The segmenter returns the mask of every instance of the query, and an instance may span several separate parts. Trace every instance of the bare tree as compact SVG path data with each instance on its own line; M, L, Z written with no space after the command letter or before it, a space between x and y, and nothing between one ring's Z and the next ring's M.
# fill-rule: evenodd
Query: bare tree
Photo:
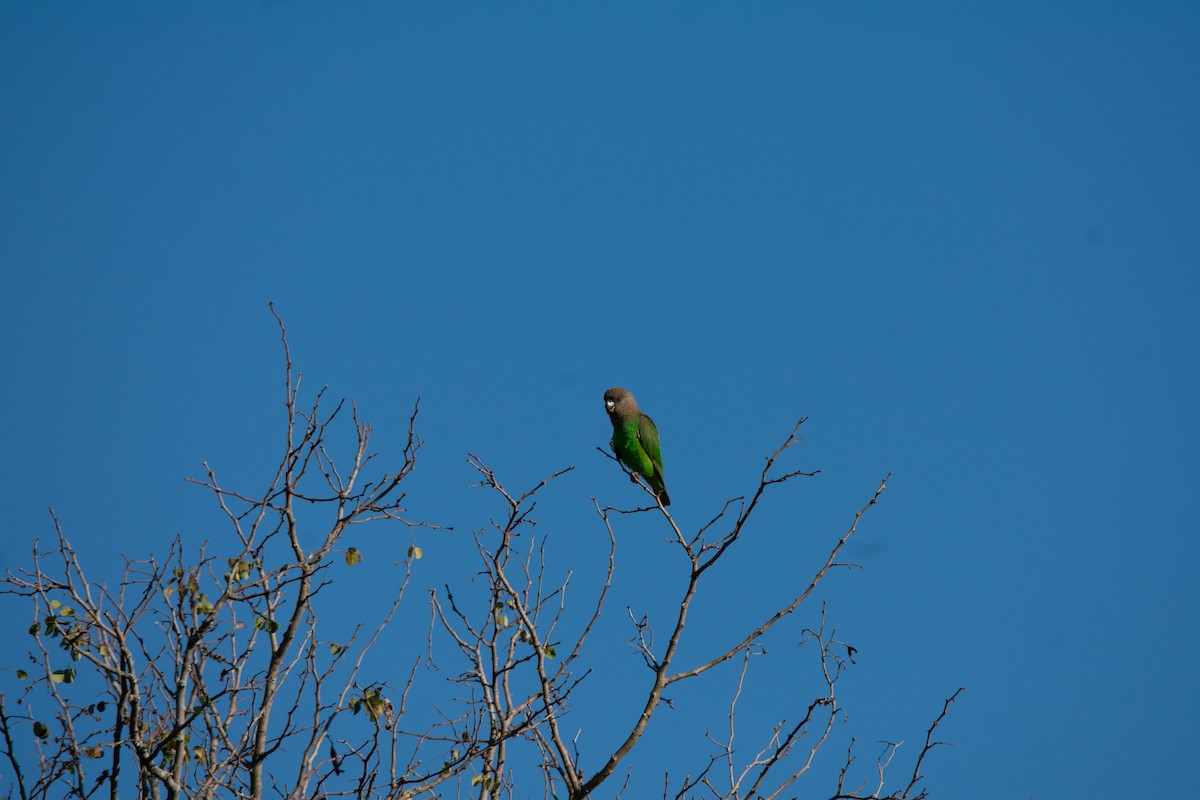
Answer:
M768 492L818 471L784 470L779 463L799 441L803 417L764 465L752 494L728 500L702 528L686 533L644 484L651 505L626 511L592 501L608 543L608 559L578 566L595 588L566 597L576 573L549 567L553 541L533 519L538 497L573 467L556 470L525 492L510 492L478 455L467 458L501 511L472 535L479 566L429 591L428 639L403 666L371 664L368 654L403 604L411 607L412 564L422 556L415 538L404 559L393 602L372 625L359 624L338 640L323 632L321 595L335 590L334 566L354 567L362 554L344 542L349 529L367 523L436 528L405 517L403 482L414 470L421 445L413 407L399 464L376 471L369 424L344 400L325 410L322 390L303 408L284 326L277 314L284 350L286 425L278 465L263 489L250 493L227 488L209 466L195 483L213 495L228 534L190 556L177 538L162 559L128 560L115 588L89 577L56 517L51 545L35 544L31 567L0 578L0 593L32 602L32 647L25 666L11 668L21 684L15 700L0 693L1 774L9 797L214 798L379 798L532 796L535 781L546 798L620 797L630 777L629 762L671 685L700 680L723 664L740 665L723 735L707 734L710 747L681 781L664 775L663 797L784 798L811 770L844 715L835 690L855 650L837 639L822 605L814 625L796 636L816 655L812 698L744 748L736 720L751 661L824 580L888 483L884 477L798 593L763 618L742 621L740 633L698 662L680 659L689 612L700 593L721 594L721 569ZM573 706L577 688L591 675L587 647L613 586L620 518L632 514L656 514L687 573L678 590L678 612L658 639L649 618L631 619L633 649L646 670L646 684L621 690L642 709L606 750L581 752L577 740L587 721ZM852 739L829 796L833 800L903 800L927 797L923 782L927 756L942 743L933 737L962 688L947 698L904 780L884 791L901 743L887 743L865 777L857 777ZM352 432L349 458L334 458L329 443L346 415Z

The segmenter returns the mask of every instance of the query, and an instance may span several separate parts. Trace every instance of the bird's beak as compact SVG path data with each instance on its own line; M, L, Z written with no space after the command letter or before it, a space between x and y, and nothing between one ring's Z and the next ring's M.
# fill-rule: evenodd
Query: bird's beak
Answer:
M615 408L615 401L610 400L606 400L605 403L606 410L611 413Z

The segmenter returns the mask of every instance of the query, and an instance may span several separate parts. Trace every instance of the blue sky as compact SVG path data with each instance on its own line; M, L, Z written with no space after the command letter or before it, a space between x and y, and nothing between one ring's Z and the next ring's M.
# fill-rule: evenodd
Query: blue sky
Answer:
M587 571L602 533L588 499L631 505L638 495L596 450L611 432L599 398L610 385L628 386L658 422L676 518L692 528L752 485L762 460L806 413L806 440L794 459L823 473L773 498L705 604L694 653L718 646L726 621L758 618L803 581L886 472L894 477L851 552L864 570L834 574L821 593L842 636L861 651L842 688L859 741L920 737L946 696L966 685L927 771L934 797L1025 798L1132 796L1190 781L1195 720L1200 520L1195 509L1200 278L1200 15L1195 4L1130 2L497 4L7 4L0 7L0 230L5 440L3 567L22 567L53 506L99 577L183 534L192 543L215 536L221 521L202 492L184 483L207 459L232 483L259 485L280 441L280 353L268 300L281 312L307 386L354 398L393 454L416 396L426 445L411 490L413 516L457 528L420 537L427 556L415 580L433 585L470 576L462 538L497 511L464 461L474 451L515 489L573 463L540 511L562 563ZM678 569L677 554L640 518L619 531L619 596L596 649L599 683L638 673L623 626L624 605L669 609L676 592L651 580ZM654 792L673 744L723 723L719 710L657 719L634 772ZM764 694L808 698L807 673L763 668ZM782 661L817 610L812 605L770 651ZM596 724L597 752L623 720L621 706ZM347 600L329 612L354 617L363 607ZM823 796L829 784L811 783L799 796Z

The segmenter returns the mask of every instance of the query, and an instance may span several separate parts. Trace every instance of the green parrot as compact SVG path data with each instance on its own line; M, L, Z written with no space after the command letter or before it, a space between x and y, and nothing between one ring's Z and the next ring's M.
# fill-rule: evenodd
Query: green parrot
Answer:
M665 488L661 451L657 428L649 416L640 411L632 394L624 388L614 387L604 392L604 404L614 430L611 442L614 453L632 472L643 477L664 506L670 505L670 500Z

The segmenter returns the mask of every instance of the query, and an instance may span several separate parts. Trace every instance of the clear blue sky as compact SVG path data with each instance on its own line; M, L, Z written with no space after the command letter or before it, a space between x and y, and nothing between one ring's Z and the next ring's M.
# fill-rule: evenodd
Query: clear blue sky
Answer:
M919 738L947 695L966 685L927 773L934 797L992 800L1146 796L1193 784L1200 551L1197 491L1200 265L1200 6L1157 2L408 4L218 3L5 3L0 8L0 261L2 272L3 566L23 566L52 504L100 577L114 574L116 556L161 551L176 532L197 543L221 529L207 496L182 481L207 459L233 483L257 487L280 439L280 354L267 300L283 314L306 385L355 398L392 454L417 395L426 447L412 489L412 515L457 527L454 533L424 534L421 585L469 574L460 539L496 511L464 461L472 450L517 488L574 463L541 512L559 558L591 558L600 530L587 497L633 505L633 489L596 450L611 432L599 399L607 386L628 386L659 423L674 510L685 526L705 522L725 498L748 490L762 461L801 414L812 415L795 464L824 472L771 501L693 630L697 655L730 618L756 618L801 583L884 473L895 475L851 555L866 569L833 575L821 596L859 660L842 687L866 759L878 739ZM640 519L620 531L621 581L596 681L638 672L625 642L624 603L670 609L673 591L639 588L640 579L677 573L677 554ZM634 767L645 792L660 791L666 755L723 720L718 703L710 717L663 714ZM763 669L778 697L810 699L812 672ZM783 660L816 607L771 648ZM7 626L28 624L6 601Z

